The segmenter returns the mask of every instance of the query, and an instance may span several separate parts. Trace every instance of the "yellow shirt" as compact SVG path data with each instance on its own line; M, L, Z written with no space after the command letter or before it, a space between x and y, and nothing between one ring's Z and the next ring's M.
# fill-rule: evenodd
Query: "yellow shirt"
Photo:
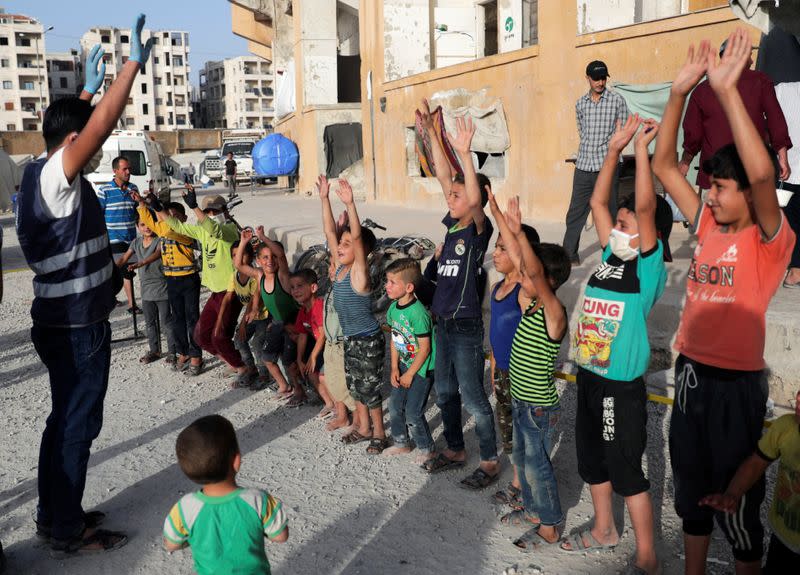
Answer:
M257 280L253 278L247 278L247 282L243 285L239 282L238 273L234 273L227 291L233 291L242 304L243 308L247 309L253 297L258 297L260 311L257 320L267 319L268 315L268 311L261 302Z
M800 424L793 414L786 414L775 420L758 444L759 451L770 460L780 459L771 508L769 512L769 520L774 533L783 544L795 553L800 553Z
M162 238L162 265L165 276L186 276L197 272L193 249L193 241L190 237L174 232L166 222L155 220L149 209L144 206L137 209L140 220L158 236Z

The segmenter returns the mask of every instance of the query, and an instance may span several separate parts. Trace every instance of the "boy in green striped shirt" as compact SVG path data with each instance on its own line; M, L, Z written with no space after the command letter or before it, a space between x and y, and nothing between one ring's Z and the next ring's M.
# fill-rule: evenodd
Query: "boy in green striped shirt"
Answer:
M165 548L171 553L191 545L197 574L237 573L243 575L267 575L271 572L264 548L264 538L280 543L287 541L289 535L288 524L281 502L262 490L240 488L234 480L242 462L235 431L230 421L219 415L209 415L196 420L179 434L176 444L177 458L182 471L193 481L202 485L202 490L185 495L172 508L164 523L163 534Z
M489 204L510 258L520 274L523 295L531 300L523 311L522 318L513 338L509 369L513 424L513 458L520 480L523 509L515 509L501 518L503 524L529 527L513 544L525 552L558 543L564 516L561 506L553 467L550 458L556 424L560 413L559 399L555 384L555 363L562 341L567 333L567 313L555 292L570 277L571 265L568 254L560 245L542 243L532 247L522 229L518 197L510 199L505 216L500 210L494 197L490 192Z

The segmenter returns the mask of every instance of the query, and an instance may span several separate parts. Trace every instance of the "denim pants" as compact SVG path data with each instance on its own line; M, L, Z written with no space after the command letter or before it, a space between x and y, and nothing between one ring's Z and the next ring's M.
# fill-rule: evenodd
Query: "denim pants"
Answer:
M144 315L147 337L150 352L159 354L162 352L161 339L162 330L166 337L168 353L174 354L176 349L174 338L174 332L173 317L170 310L169 302L166 300L153 301L149 300L142 300L142 307Z
M415 445L421 452L428 453L432 451L434 445L430 429L425 416L425 411L428 399L433 382L430 377L423 377L416 373L413 378L410 388L398 387L392 387L389 403L389 408L391 435L395 445L399 447L407 447L409 443L409 433ZM399 365L400 373L402 376L407 370L405 366Z
M80 328L51 328L34 325L30 333L37 353L49 372L52 408L47 420L40 448L38 475L39 501L37 511L37 523L51 527L53 539L66 540L79 536L84 528L82 502L91 444L101 430L103 419L103 403L108 384L111 352L111 328L107 320Z
M523 504L527 514L538 515L543 525L550 526L557 525L564 520L558 492L558 488L550 456L552 450L555 429L560 413L560 406L540 406L512 398L513 422L513 461L517 468L521 485Z
M194 339L194 331L200 315L199 305L200 291L200 280L197 272L183 276L166 276L169 303L173 317L173 329L176 352L180 355L195 358L200 358L202 354L201 349Z
M247 324L246 329L245 340L239 338L238 330L233 342L236 348L240 352L242 359L246 366L256 368L260 375L266 375L267 371L264 361L264 354L263 350L266 343L268 319L255 320Z
M436 330L436 353L434 386L437 396L437 404L441 411L445 440L448 448L453 451L461 451L465 448L462 424L462 397L466 411L475 418L481 461L497 460L496 433L492 408L483 384L485 362L483 348L483 323L481 318L449 319L438 318Z

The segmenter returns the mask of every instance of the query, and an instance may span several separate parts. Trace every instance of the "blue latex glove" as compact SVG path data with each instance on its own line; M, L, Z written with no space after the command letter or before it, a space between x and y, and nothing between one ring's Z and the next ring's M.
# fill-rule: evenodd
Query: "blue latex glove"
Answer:
M106 67L103 58L105 53L100 44L95 44L91 50L87 58L85 72L86 79L83 90L93 95L97 92L104 80Z
M130 43L130 55L129 59L138 62L143 69L149 57L155 39L151 37L143 46L141 40L141 33L145 23L145 15L141 12L137 17L131 36Z

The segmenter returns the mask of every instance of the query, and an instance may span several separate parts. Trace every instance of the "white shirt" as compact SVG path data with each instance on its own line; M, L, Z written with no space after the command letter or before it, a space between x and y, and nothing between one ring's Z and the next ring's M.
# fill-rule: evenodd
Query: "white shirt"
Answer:
M46 214L54 218L63 218L71 215L78 207L81 197L81 176L77 175L71 184L67 180L63 167L63 153L66 148L62 147L53 154L42 169L40 177L40 189L42 205Z

